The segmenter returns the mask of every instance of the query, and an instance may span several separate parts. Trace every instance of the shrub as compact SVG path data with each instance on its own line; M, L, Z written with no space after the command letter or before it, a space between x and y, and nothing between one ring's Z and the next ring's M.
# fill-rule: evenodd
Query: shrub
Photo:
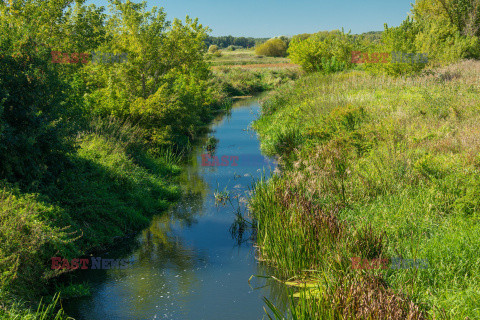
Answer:
M64 141L64 131L62 127L61 114L68 116L66 105L61 105L61 100L66 97L61 93L64 85L49 65L45 56L48 54L45 49L37 47L28 40L19 51L1 51L0 57L0 178L6 178L10 181L31 182L41 180L44 175L55 168L59 170L60 158L68 149Z
M429 59L430 59L440 64L445 64L454 62L461 59L475 58L479 58L480 46L478 37L472 37L461 35L460 31L457 28L447 21L443 22L435 21L424 22L422 29L416 37L416 46L419 52L429 52Z
M307 38L301 37L294 37L290 43L288 50L289 55L292 61L302 66L302 69L308 72L312 72L326 70L329 72L333 70L343 70L349 66L351 58L351 53L354 47L353 38L349 35L339 31L333 31L331 32L324 32L315 34ZM334 63L336 66L332 69L331 65L333 57L335 57Z
M346 69L348 64L344 61L338 61L335 56L330 59L327 59L324 57L321 58L322 69L324 73L332 73L342 71Z
M422 52L418 52L415 44L417 35L419 31L419 25L409 18L407 18L400 26L391 28L385 25L385 30L382 36L382 43L371 50L378 52L386 52L390 53L394 52L411 53L424 53ZM391 75L405 75L420 71L427 65L423 63L394 63L391 62L387 63L380 63L366 64L365 68L368 71L375 74L380 73L385 73Z
M209 53L213 54L219 51L219 47L216 45L210 45L209 49L208 50Z
M273 38L275 39L271 39L255 48L255 52L257 55L261 55L273 57L285 57L287 52L287 44L282 40L278 38Z

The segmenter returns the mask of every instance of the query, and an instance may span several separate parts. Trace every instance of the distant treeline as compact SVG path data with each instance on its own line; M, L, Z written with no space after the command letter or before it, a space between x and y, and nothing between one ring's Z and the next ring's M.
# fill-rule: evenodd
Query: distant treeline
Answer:
M226 48L230 46L240 46L246 48L251 48L255 46L260 43L266 42L269 38L236 37L230 36L220 36L218 37L208 36L205 41L208 48L211 45L216 45L220 48Z
M268 38L239 37L230 36L220 36L216 37L212 36L208 36L205 41L206 46L208 47L211 45L216 45L220 48L226 48L230 46L235 46L247 48L251 48L264 43L270 39ZM372 41L380 40L382 35L383 31L372 31L353 36L360 36L368 39ZM305 33L295 36L300 37L307 38L312 34ZM283 39L288 37L282 36Z

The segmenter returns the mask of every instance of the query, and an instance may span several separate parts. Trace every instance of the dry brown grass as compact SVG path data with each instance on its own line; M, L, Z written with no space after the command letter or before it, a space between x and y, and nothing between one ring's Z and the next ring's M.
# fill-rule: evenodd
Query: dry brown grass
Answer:
M394 292L391 288L388 288L384 280L380 277L368 275L364 275L359 279L344 279L336 289L332 299L332 304L337 311L342 315L342 319L349 320L365 319L400 320L422 320L427 318L417 305L407 298Z

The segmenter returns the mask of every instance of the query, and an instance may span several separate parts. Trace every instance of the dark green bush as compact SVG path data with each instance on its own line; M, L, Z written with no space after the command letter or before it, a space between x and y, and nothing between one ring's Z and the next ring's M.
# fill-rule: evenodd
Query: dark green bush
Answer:
M65 87L47 61L49 52L30 41L24 44L19 51L9 50L5 47L0 53L0 177L6 178L10 181L30 183L42 179L47 172L60 171L63 156L72 148L66 141L65 118L69 116L68 105L62 102L65 98L62 91Z

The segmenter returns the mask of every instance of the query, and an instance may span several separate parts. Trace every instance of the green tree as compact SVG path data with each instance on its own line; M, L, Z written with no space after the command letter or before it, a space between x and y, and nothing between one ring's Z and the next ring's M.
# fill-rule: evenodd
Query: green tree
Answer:
M480 46L479 42L480 30L480 0L418 0L414 5L412 11L414 20L418 27L418 33L416 37L416 46L417 50L428 53L431 60L437 63L449 63L464 58L480 58Z
M65 37L62 42L64 50L70 52L90 52L108 41L107 32L105 27L105 23L107 15L104 12L104 7L97 7L93 4L87 7L80 2L76 2L74 7L69 7L65 14L65 22L64 27Z
M416 20L419 21L431 20L444 21L446 20L459 31L463 36L480 36L480 0L420 0L415 3L413 11Z
M8 28L8 33L12 39L20 40L28 38L32 40L34 45L43 45L52 48L65 41L67 35L64 27L66 22L66 13L68 9L76 0L46 0L42 1L34 0L12 0L7 2L2 0L0 3L0 19L3 25ZM14 45L22 41L15 41L11 43Z
M166 38L166 30L170 24L166 19L166 14L162 8L153 7L151 11L146 11L147 2L135 3L129 1L123 2L116 0L110 5L111 11L107 25L107 31L111 41L103 47L99 47L100 51L112 50L117 53L128 53L128 62L114 67L116 68L103 67L104 72L110 73L108 83L115 86L120 86L119 90L126 90L129 95L146 98L157 90L161 84L159 79L170 67L170 60L165 58L164 45Z
M66 140L67 134L64 127L65 121L68 116L68 105L64 105L65 97L62 92L67 89L46 58L50 55L46 48L36 46L34 40L26 40L16 44L15 48L3 46L0 55L0 178L5 178L10 181L25 184L38 183L50 174L56 175L61 168L63 161L63 156L71 147ZM0 31L0 39L5 34Z

